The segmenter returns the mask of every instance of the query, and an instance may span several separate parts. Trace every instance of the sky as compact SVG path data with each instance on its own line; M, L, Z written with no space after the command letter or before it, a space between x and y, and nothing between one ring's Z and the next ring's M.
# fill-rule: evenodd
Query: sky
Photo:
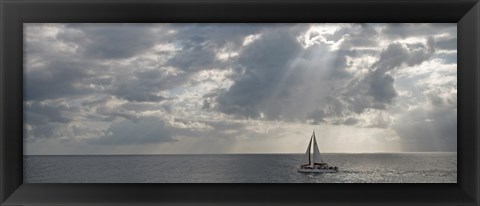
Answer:
M77 24L62 24L26 23L24 27L24 155L154 154L281 153L304 153L314 128L321 152L333 153L408 152L457 152L457 24Z

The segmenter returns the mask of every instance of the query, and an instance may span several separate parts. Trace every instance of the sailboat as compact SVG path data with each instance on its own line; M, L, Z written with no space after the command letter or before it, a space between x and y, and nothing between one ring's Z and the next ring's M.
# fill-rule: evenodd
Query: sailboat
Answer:
M312 135L305 154L305 158L304 158L300 167L297 172L304 173L333 173L338 172L338 167L333 167L324 162L321 156L317 143L315 136L315 132L314 130ZM311 156L310 154L312 143L313 140L313 155Z

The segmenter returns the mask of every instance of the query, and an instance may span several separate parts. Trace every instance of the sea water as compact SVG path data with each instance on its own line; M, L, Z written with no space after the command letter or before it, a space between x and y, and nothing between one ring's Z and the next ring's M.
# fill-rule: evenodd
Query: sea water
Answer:
M457 183L457 153L375 153L373 154L322 154L323 159L330 165L339 167L339 173L310 174L298 173L297 170L303 158L303 154L225 154L203 155L89 155L75 156L71 155L61 156L24 156L24 181L28 183Z

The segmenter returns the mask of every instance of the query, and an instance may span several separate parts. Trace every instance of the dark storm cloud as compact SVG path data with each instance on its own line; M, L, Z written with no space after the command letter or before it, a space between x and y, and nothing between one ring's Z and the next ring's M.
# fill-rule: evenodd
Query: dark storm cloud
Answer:
M377 70L377 71L373 72L371 76L370 94L373 96L376 101L377 102L389 104L393 98L397 96L397 93L393 85L394 81L393 77L389 75L383 74Z
M69 124L73 123L77 119L82 117L82 109L77 106L72 106L68 105L67 100L59 99L60 100L43 102L31 101L24 104L24 115L25 123L30 128L24 137L30 141L36 138L57 138L65 136L65 131L69 130L70 126Z
M24 109L27 110L26 115L27 121L32 124L45 124L49 122L58 123L67 123L73 120L74 114L73 112L79 111L79 108L75 107L71 108L64 104L46 103L42 104L37 102L33 102L33 103L25 105Z
M95 66L85 63L59 60L50 62L43 68L34 69L26 72L25 79L25 96L26 100L37 100L52 99L74 95L83 94L94 92L94 90L90 88L82 88L76 87L76 84L83 84L86 78L94 78L94 74L90 72Z
M47 65L27 71L26 96L27 100L36 99L46 99L95 93L109 93L130 101L149 102L158 102L166 99L157 92L178 85L175 81L182 82L189 78L168 76L157 70L135 72L139 66L130 65L131 69L135 76L119 70L118 66L114 66L101 62L106 59L113 59L133 57L141 54L155 45L155 41L168 39L169 35L166 31L158 35L151 24L67 24L56 36L58 42L63 42L69 45L77 45L77 51L73 57L67 57L55 54L56 50L50 50L49 56L34 49L40 42L31 40L27 46L31 51L27 54L33 58L48 56L46 60ZM163 28L168 29L166 24Z
M134 56L154 46L155 41L158 37L152 29L153 27L148 24L69 24L66 29L61 32L58 36L59 40L73 43L79 46L85 56L101 59L111 59L126 58Z
M146 117L136 121L124 120L120 122L112 124L106 132L107 135L96 139L89 140L91 144L110 145L139 145L155 143L168 142L176 141L173 137L173 135L170 129L161 119L153 117Z
M187 71L195 71L207 68L216 62L215 57L216 55L214 51L206 46L195 45L183 48L181 52L178 52L175 56L168 60L167 65L175 67Z
M450 36L456 36L456 28L453 24L449 23L436 23L428 24L406 23L401 23L397 24L388 24L382 29L382 33L383 37L394 39L402 39L410 37L423 37L427 36L432 35L433 31L437 34L447 34Z
M372 66L372 71L360 79L355 79L351 82L343 96L343 101L348 103L353 112L357 113L361 113L369 108L385 110L391 103L393 99L398 95L394 85L395 78L388 72L403 66L413 66L418 65L431 58L435 51L433 38L429 37L425 45L418 45L410 48L406 45L398 43L391 43L386 49L381 52L379 60Z
M436 42L436 46L438 49L449 50L457 50L457 38L450 38L448 39L443 39L439 41Z
M269 28L281 26L282 25L269 24L271 25L259 24L235 24L235 26L227 24L176 24L172 26L178 32L175 34L175 38L182 41L189 40L182 44L187 47L202 45L207 45L214 46L218 48L225 47L232 49L241 46L246 36L259 33L263 30Z
M129 101L146 102L159 102L166 99L166 98L161 95L158 95L153 92L149 92L148 90L141 90L145 88L146 88L150 90L152 88L148 87L144 87L147 85L137 84L121 84L114 93L119 97L125 99Z
M211 111L213 108L212 104L212 100L204 99L203 102L202 109L204 110Z
M454 53L438 53L433 56L436 58L437 58L445 64L457 64L457 54L456 52Z
M210 24L206 25L202 24L181 24L172 27L178 30L176 30L174 43L178 45L181 49L171 58L168 60L167 65L175 67L185 71L197 71L202 69L221 68L226 67L216 59L216 53L223 49L227 52L237 51L242 44L246 36L255 34L263 29L263 25L247 24L240 24L235 26L231 26L223 24Z
M238 63L245 68L245 72L240 79L235 82L227 92L223 93L217 98L219 111L224 113L242 116L250 118L256 118L260 116L260 112L258 108L264 99L271 97L275 90L282 89L279 93L279 97L291 95L288 88L279 88L279 84L285 76L289 68L289 64L297 55L301 50L301 46L296 39L291 30L273 30L268 32L263 33L261 37L252 44L248 45L242 52L238 58ZM272 118L277 118L279 114L277 109L280 105L276 103L268 106L265 110L267 117ZM287 82L292 86L297 82ZM290 80L296 81L294 78Z
M167 98L157 93L177 87L185 83L189 78L191 74L187 73L183 73L175 75L172 75L160 70L156 69L151 69L153 70L148 70L133 72L133 75L127 75L117 76L117 80L113 86L112 93L118 97L129 101L142 102L160 102L167 99Z
M324 111L326 115L331 116L342 117L346 115L347 111L349 111L341 101L336 97L329 95L330 96L326 96L325 99L326 104L324 108Z
M347 62L347 56L353 56L355 52L355 51L340 50L335 52L334 58L330 60L332 64L328 64L329 69L328 75L330 79L331 80L335 80L344 79L350 77L350 74L345 69L349 66L349 62ZM318 46L312 46L306 51L318 49Z
M427 40L426 44L418 44L408 49L408 44L404 45L397 43L393 43L388 46L386 50L385 50L380 54L380 58L378 62L374 66L383 73L398 67L403 66L412 66L417 65L429 59L433 54L435 50L435 40L431 36Z

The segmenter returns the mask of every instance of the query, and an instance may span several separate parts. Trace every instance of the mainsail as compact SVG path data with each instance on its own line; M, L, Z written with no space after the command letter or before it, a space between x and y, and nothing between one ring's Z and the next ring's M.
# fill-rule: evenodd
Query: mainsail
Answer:
M314 149L313 152L313 163L314 165L319 164L323 164L324 162L320 154L320 153L317 142L315 136L315 132L313 132Z
M313 135L312 136L309 143L306 151L304 160L302 162L302 166L307 166L313 164L311 163L310 154L311 146Z
M304 158L302 164L298 170L299 173L334 173L338 172L338 167L334 166L330 166L326 163L322 159L316 139L315 135L315 131L313 131L313 133L310 139ZM312 149L312 140L313 142L313 153L311 156L310 152Z

